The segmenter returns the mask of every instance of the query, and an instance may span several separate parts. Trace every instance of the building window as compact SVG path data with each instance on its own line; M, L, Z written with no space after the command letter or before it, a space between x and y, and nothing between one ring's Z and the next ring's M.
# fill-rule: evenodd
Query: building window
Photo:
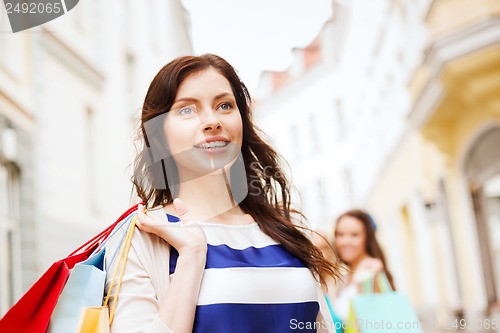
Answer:
M311 135L311 142L313 147L312 151L316 152L319 151L319 143L318 128L317 128L315 119L314 114L310 114L309 117L309 123Z
M352 175L352 169L349 167L345 167L342 171L342 178L344 186L345 194L346 192L347 199L350 205L354 202L354 189Z
M0 316L4 314L15 302L20 294L21 271L21 248L20 244L19 227L20 198L19 193L19 172L15 165L8 163L0 163Z
M5 15L1 9L0 12L0 35L0 70L6 73L8 77L13 80L13 83L18 83L18 81L22 76L25 69L23 60L24 50L24 42L22 34L12 34L10 25L8 19L1 16Z
M292 146L293 154L293 158L297 161L299 161L301 157L299 135L297 127L295 124L291 124L290 130Z
M86 112L86 164L88 192L88 198L92 212L96 215L98 212L98 207L96 193L96 135L96 118L93 109L87 107Z
M337 139L341 140L345 137L346 129L346 125L343 108L342 102L340 100L336 100L334 108L337 124Z
M320 178L316 180L317 198L317 202L319 206L318 208L319 212L321 212L322 216L320 217L324 218L326 214L327 210L328 203L327 200L327 196L325 182L324 178Z

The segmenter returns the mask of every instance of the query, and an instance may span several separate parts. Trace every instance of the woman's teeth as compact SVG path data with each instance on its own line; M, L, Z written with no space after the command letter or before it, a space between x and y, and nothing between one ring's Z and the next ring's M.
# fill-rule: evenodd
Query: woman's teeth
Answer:
M215 141L213 142L205 143L201 145L195 146L198 148L208 149L211 148L224 147L228 145L230 143L226 141Z

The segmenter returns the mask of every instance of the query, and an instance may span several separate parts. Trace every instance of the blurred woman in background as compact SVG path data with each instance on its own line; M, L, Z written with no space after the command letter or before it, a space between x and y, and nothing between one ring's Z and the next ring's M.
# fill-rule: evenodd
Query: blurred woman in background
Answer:
M343 277L337 289L337 295L334 304L334 310L338 317L344 322L348 319L352 298L361 292L361 283L367 279L376 279L376 273L383 272L387 277L393 290L395 290L392 277L386 266L384 255L375 237L375 225L369 214L362 210L354 209L341 214L336 221L335 231L334 248L341 260L347 267L348 271ZM374 292L378 291L377 284L375 283Z

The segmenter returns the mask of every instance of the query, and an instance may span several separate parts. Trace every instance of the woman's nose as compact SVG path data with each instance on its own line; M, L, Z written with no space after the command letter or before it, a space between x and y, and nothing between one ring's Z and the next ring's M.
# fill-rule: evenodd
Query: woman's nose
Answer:
M200 118L202 128L204 131L209 130L219 129L223 126L222 125L220 121L214 111L210 110L205 110L207 111L203 112Z

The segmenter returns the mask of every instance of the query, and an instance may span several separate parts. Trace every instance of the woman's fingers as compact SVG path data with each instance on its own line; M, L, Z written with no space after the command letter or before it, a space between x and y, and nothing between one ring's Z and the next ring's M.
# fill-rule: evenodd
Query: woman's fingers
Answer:
M383 270L383 264L381 260L377 258L377 259L374 260L372 264L372 267L375 272L379 272Z
M136 223L137 224L141 225L141 220L145 220L144 208L143 207L141 204L137 204L137 211L138 219Z
M142 199L138 196L137 195L135 202L136 200L135 204L138 205L138 219L136 223L137 224L141 227L141 218L144 220L146 216L144 213L144 208L142 204ZM142 214L139 214L140 213Z
M136 224L139 229L146 232L153 233L164 239L166 241L180 253L178 254L192 252L193 250L197 251L206 252L206 237L202 228L196 223L192 222L192 221L185 205L179 199L175 199L174 203L174 207L181 220L181 223L169 223L154 214L149 214L144 211L144 207L141 203L137 205L138 209L137 214L138 218Z
M142 223L147 223L152 224L154 223L154 219L146 214L144 211L144 207L142 204L138 204L138 212L137 210L138 220L137 222L141 227Z
M365 270L368 270L376 272L383 270L383 264L381 260L377 258L371 258L369 259L365 259L360 265L361 268Z
M156 234L161 237L164 234L166 225L159 217L152 215L148 216L147 212L144 212L144 207L142 204L138 204L138 209L137 214L138 218L136 221L136 226L143 231Z
M179 198L175 198L173 202L174 208L178 216L184 224L187 224L191 222L190 214L189 213L186 206L184 204Z

